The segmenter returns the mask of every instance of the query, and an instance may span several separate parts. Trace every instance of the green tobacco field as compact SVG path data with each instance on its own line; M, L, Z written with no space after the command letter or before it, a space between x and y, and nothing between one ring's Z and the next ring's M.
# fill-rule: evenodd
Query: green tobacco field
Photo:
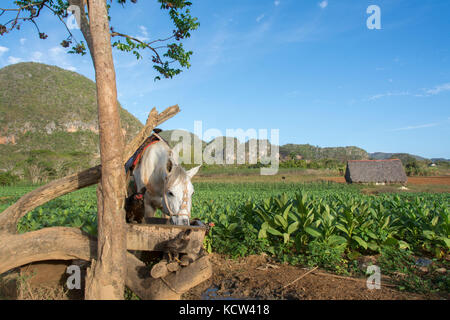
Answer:
M417 257L426 257L434 262L435 268L448 266L448 256L450 245L449 193L385 193L370 195L361 192L362 187L329 182L289 183L230 183L196 182L193 203L192 216L214 224L205 240L206 250L236 257L265 253L280 261L296 265L317 265L335 273L358 275L357 258L364 255L380 255L379 263L392 273L404 272L409 276L401 282L400 288L423 292L445 291L449 293L450 280L447 274L424 277L415 273L412 267ZM96 234L96 194L93 186L56 199L36 209L24 217L19 224L19 233L51 226L65 226L78 227L91 234ZM0 212L34 187L11 187L0 188Z

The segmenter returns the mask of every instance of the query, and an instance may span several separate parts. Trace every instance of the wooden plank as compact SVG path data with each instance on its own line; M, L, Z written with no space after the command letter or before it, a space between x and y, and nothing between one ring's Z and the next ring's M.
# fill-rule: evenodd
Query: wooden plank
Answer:
M185 234L189 230L191 230L188 236L188 240L186 244L176 249L177 252L182 253L189 253L198 254L202 247L204 238L206 231L206 227L192 226L180 226L156 224L127 224L127 250L148 251L166 251L168 243L175 241Z

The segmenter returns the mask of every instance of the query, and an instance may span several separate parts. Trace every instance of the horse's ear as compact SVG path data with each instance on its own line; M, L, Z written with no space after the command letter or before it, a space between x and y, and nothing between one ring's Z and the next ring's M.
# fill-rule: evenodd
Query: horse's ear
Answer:
M202 165L198 166L187 171L186 174L192 179L198 172L201 166Z
M172 171L173 167L173 163L172 159L169 158L167 161L166 167L167 173L170 173Z

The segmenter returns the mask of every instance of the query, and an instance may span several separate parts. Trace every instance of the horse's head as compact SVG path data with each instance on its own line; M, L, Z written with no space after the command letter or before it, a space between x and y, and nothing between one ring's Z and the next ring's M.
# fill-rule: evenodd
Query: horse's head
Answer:
M173 166L169 159L165 184L162 204L164 213L170 215L171 223L175 225L190 225L190 220L192 203L191 199L194 192L194 188L191 182L192 177L198 172L200 166L193 168L186 172L181 166L177 165Z

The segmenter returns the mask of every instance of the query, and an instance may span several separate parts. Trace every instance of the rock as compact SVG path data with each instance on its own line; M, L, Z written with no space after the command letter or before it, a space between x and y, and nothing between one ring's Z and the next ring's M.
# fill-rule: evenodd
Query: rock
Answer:
M377 261L377 258L374 256L360 256L358 259L359 264L361 271L365 273L370 265L375 265Z
M435 270L436 272L442 274L446 274L447 272L446 268L439 268Z
M407 277L407 274L400 272L394 272L393 274L398 277L403 279Z
M181 266L185 267L189 265L189 264L193 262L193 259L189 258L189 256L185 255L181 257Z
M179 264L177 263L179 262L172 262L167 264L167 270L170 272L175 272L180 270L181 268Z
M418 270L423 273L425 274L429 272L429 268L424 266L420 266L422 267L418 267Z
M426 267L430 266L433 262L433 261L427 258L418 258L416 261L416 265L420 267Z
M150 273L153 278L162 278L168 275L169 271L167 267L167 263L168 264L166 260L163 260L153 266Z

